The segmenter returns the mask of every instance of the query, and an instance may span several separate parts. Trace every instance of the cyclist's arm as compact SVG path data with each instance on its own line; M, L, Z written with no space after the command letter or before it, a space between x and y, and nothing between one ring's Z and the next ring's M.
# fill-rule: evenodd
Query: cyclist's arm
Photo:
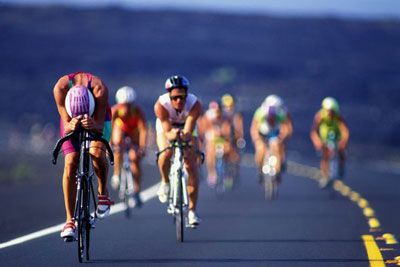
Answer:
M253 143L255 144L261 141L263 141L262 137L259 132L260 123L258 119L257 118L253 118L250 129L250 133Z
M171 124L169 120L169 115L167 110L157 101L154 107L154 111L157 118L160 120L163 131L167 140L172 141L177 139L177 135L178 131L175 129L173 129Z
M339 120L339 126L341 137L341 138L339 142L339 146L341 149L345 149L347 146L350 135L348 127L346 123L342 117L340 117Z
M322 141L319 135L319 132L320 118L319 114L316 114L314 118L313 124L311 129L310 136L311 139L315 148L319 151L322 147Z
M201 113L202 109L201 105L199 101L197 101L189 112L188 116L186 119L185 124L183 130L183 136L187 137L184 139L189 139L189 137L191 137L195 127L197 119L198 119Z
M103 130L105 117L106 113L106 109L108 104L108 89L104 83L97 77L93 77L92 84L92 90L95 102L95 108L94 112L93 117L87 117L82 120L82 126L87 129L101 133Z
M243 118L242 114L238 112L239 113L236 113L233 119L234 128L235 132L234 135L236 139L239 139L244 138L243 122Z
M139 134L139 150L140 148L143 152L144 151L146 147L147 135L146 119L144 114L140 108L137 108L139 116L138 126Z
M286 113L287 117L285 121L285 123L287 126L287 138L290 138L293 134L293 122L291 114L288 112Z
M53 89L53 92L58 111L61 119L64 125L64 129L66 134L72 131L76 130L79 125L80 121L80 117L71 119L68 114L66 110L65 104L65 100L67 93L69 89L68 82L69 81L67 76L62 76L57 82Z

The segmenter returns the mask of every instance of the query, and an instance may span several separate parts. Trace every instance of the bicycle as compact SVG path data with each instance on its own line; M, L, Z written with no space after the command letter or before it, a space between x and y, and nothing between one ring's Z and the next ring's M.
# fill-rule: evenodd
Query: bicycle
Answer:
M328 137L327 140L325 144L328 150L328 154L330 155L329 159L328 172L328 176L326 181L323 181L327 184L322 184L322 188L328 187L330 190L330 194L329 194L331 199L335 198L335 191L332 185L333 185L335 181L339 179L339 169L338 148L338 144L336 138L336 134L333 130L328 133Z
M276 155L273 154L269 144L268 146L266 155L264 157L262 169L263 178L262 181L264 192L264 196L266 200L274 200L277 198L278 194L278 185L279 183L278 178L280 174L277 170L278 159ZM274 141L271 137L268 141L270 145L273 142Z
M67 239L66 242L78 241L78 259L80 263L83 261L85 255L87 262L90 258L90 239L91 229L95 227L95 222L97 218L96 211L97 206L93 186L92 178L94 174L92 169L89 150L90 146L90 141L99 141L104 144L108 153L110 164L114 165L114 159L112 151L107 141L99 135L90 132L84 129L81 129L70 133L58 140L53 151L53 157L52 162L55 166L57 162L57 158L63 143L74 137L78 138L80 146L80 153L79 164L76 176L77 189L76 200L73 219L77 225L78 235L77 239Z
M218 198L222 196L226 189L225 183L226 169L226 164L224 156L225 152L224 151L224 144L225 140L222 138L217 138L217 140L215 140L215 150L216 160L215 164L216 172L216 178L215 191Z
M184 142L180 139L179 139L172 142L170 146L156 153L156 159L158 162L159 155L166 151L166 150L173 149L173 156L171 160L172 163L170 169L169 178L171 187L169 193L167 213L171 214L174 218L174 222L176 230L176 238L178 242L184 242L184 228L192 226L186 224L187 220L187 215L189 202L187 188L187 183L188 175L184 166L183 154L185 149L190 147L189 142ZM201 151L201 161L204 162L204 155Z
M123 163L121 169L120 176L119 191L118 189L119 194L119 198L125 205L125 215L128 219L130 216L130 207L131 207L130 203L133 199L134 189L134 179L133 174L130 167L129 150L130 146L130 138L126 137L124 140L123 157Z

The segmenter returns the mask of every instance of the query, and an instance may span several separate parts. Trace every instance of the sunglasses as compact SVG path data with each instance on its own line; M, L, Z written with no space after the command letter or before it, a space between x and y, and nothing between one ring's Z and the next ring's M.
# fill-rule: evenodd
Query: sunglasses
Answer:
M178 99L182 101L186 99L187 95L185 93L184 95L180 95L170 96L170 99L174 101L177 101Z

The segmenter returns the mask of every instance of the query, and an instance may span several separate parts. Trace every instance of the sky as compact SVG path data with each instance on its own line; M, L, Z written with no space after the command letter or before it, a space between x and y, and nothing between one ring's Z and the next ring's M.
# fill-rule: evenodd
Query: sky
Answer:
M89 7L109 5L116 5L131 8L147 8L151 9L158 8L173 8L193 10L207 10L240 13L249 13L287 15L314 16L332 16L362 18L391 18L400 19L400 0L336 0L332 1L324 0L84 0L0 0L0 3L33 4L55 4L59 3L67 5L75 5Z

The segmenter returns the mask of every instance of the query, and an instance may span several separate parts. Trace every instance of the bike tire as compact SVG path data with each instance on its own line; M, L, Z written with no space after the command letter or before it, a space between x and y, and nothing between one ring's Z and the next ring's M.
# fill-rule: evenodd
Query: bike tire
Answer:
M86 244L86 260L89 261L90 259L90 243L91 227L91 223L90 204L90 198L91 190L89 186L86 186L86 197L85 216L85 224Z
M84 255L84 246L85 240L84 242L85 237L84 218L83 195L84 187L82 181L81 188L78 193L78 200L77 205L78 209L77 214L78 214L77 219L77 225L78 235L77 240L78 246L78 259L80 263L82 263Z
M130 218L131 212L129 204L129 200L128 187L129 183L128 181L128 177L127 170L124 168L122 168L121 171L121 179L120 184L124 183L123 201L124 203L125 209L124 213L126 218Z
M266 200L274 200L275 198L276 184L274 181L273 177L266 175L264 178L264 195Z
M178 211L179 212L175 213L175 217L176 237L178 242L184 242L184 225L183 204L183 199L182 176L182 172L181 170L178 174L177 188L176 188L178 196Z

